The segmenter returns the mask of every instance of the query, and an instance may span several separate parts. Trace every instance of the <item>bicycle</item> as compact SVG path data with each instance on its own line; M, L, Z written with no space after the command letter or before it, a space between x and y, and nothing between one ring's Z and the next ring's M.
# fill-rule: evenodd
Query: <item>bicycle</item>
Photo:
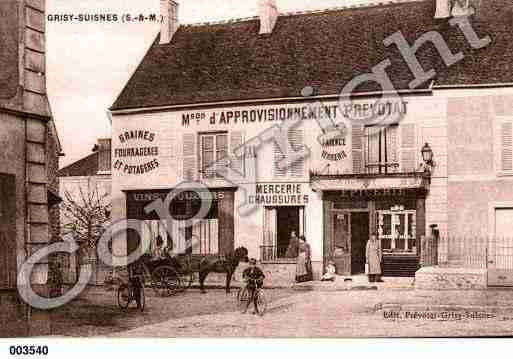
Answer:
M258 286L255 279L249 279L247 285L243 287L239 288L237 295L238 309L244 314L246 313L250 305L256 301L256 312L259 316L263 316L267 309L267 302L263 290L260 288Z
M145 308L145 299L144 280L144 276L139 275L134 277L138 283L138 288L134 285L133 280L129 280L128 283L124 283L119 286L117 293L118 306L125 311L129 306L132 301L136 301L139 309L143 312ZM138 290L139 292L139 302L137 302L137 298L136 291Z

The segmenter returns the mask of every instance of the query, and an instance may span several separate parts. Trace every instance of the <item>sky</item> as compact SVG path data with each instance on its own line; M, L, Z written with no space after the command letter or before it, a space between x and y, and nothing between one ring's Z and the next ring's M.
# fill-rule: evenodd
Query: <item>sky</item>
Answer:
M50 21L47 16L47 88L53 113L65 156L60 159L61 168L89 155L98 138L110 137L110 124L106 111L111 106L160 30L159 24L145 23L125 24L121 22L109 23L96 23L60 22ZM47 15L111 13L120 16L124 14L142 15L159 14L160 0L47 0ZM252 16L256 16L258 0L178 0L180 7L180 23L196 23ZM369 2L369 0L277 0L280 12L320 9Z

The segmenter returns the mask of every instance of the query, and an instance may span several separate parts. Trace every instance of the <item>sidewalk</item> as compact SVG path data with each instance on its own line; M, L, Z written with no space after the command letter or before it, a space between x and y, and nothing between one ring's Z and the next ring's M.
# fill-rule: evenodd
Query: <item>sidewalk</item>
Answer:
M383 281L378 283L369 283L367 276L363 275L359 275L357 276L337 276L334 282L323 282L319 281L295 284L292 288L299 291L303 290L306 291L339 291L362 290L414 290L414 278L409 278L387 277L382 278Z

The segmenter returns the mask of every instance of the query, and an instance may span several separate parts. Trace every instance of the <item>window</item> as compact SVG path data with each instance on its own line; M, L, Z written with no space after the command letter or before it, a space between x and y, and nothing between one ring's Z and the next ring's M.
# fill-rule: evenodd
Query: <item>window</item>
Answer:
M377 213L377 220L378 236L382 243L382 247L385 251L414 252L416 244L415 240L416 236L416 210L406 210L400 206L396 206L390 210L379 210Z
M397 145L397 138L398 126L392 126L382 127L374 126L365 128L366 152L365 165L366 163L366 172L371 173L384 174L397 172L399 168Z
M216 177L215 171L211 169L208 169L211 165L224 158L228 155L228 137L227 133L217 133L213 134L204 134L200 135L200 154L201 172L203 178L212 178Z
M305 158L299 158L287 168L283 168L279 166L280 162L286 159L292 159L287 156L292 156L292 154L283 153L281 149L276 142L273 142L274 164L274 177L293 177L300 178L305 176ZM290 146L292 150L297 152L302 150L304 145L304 133L302 129L293 128L288 131L288 138Z

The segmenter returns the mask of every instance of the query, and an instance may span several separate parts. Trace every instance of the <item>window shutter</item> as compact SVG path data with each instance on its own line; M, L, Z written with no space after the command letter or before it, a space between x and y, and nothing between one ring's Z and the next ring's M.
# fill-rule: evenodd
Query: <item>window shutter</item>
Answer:
M353 173L357 174L364 172L364 166L363 145L364 133L363 126L352 126L352 151Z
M286 154L283 154L280 148L276 142L273 142L274 162L274 177L282 177L286 176L287 170L287 168L284 168L280 169L279 167L279 163L284 159Z
M196 155L196 135L192 133L183 134L183 157L182 155L183 163L183 179L187 181L194 181L197 177L197 169L198 157L200 157Z
M417 166L416 161L417 150L416 141L415 128L415 124L405 124L401 126L401 168L402 172L411 172L415 171Z
M242 145L244 140L244 135L242 131L232 131L230 139L230 158L233 160L231 165L233 169L244 175L244 158L245 154L239 157L234 151Z
M292 148L296 151L302 151L304 144L304 133L302 129L291 129L289 132L289 140ZM290 173L292 177L304 177L305 169L305 159L301 158L292 164L290 169L291 173Z
M509 172L513 171L513 122L502 122L501 127L501 169L505 172Z
M389 163L397 163L398 161L397 148L397 136L398 126L390 126L386 128L387 144L387 158Z

